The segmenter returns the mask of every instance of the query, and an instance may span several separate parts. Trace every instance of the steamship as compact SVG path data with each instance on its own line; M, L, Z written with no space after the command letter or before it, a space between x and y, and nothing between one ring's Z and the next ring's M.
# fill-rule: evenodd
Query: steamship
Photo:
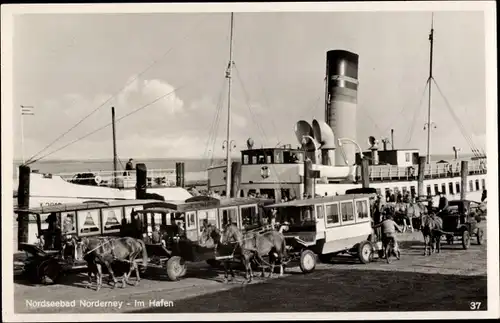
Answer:
M325 120L313 120L311 124L304 120L298 121L295 125L295 132L299 145L294 148L290 144L279 147L253 148L254 142L250 137L247 142L247 149L241 151L241 161L230 162L223 165L214 165L208 169L208 185L210 190L223 195L237 196L264 195L277 200L343 194L350 189L362 187L362 160L367 159L369 164L367 168L369 183L384 199L388 200L389 195L408 194L419 198L430 199L437 205L439 192L449 199L459 199L463 190L468 200L480 201L486 186L487 171L485 154L480 154L473 150L476 156L468 161L467 168L461 169L461 161L457 159L434 161L430 160L428 139L427 158L421 158L419 149L387 149L388 140L381 139L383 146L379 148L379 141L374 137L368 138L369 146L365 150L356 142L356 113L358 89L358 54L344 50L330 50L326 55ZM423 166L423 191L418 192L418 173ZM431 43L431 58L429 83L432 78L432 56L433 28L429 39ZM461 180L462 171L467 172L467 181L464 187ZM429 110L431 100L429 93ZM427 125L433 124L429 119Z
M381 139L383 147L379 147L379 140L370 136L368 149L363 150L356 140L356 113L358 89L358 54L344 50L330 50L326 56L325 120L299 121L295 124L295 133L300 146L284 145L280 147L254 148L254 141L249 138L246 150L241 151L241 161L231 162L230 149L226 149L226 164L210 166L207 171L208 180L205 188L222 196L243 197L255 194L265 195L278 201L283 199L301 198L305 195L318 196L343 194L349 189L361 187L361 160L369 159L368 174L370 186L374 188L385 198L391 193L433 196L435 200L439 191L451 199L459 198L462 191L467 191L467 199L479 201L486 186L486 155L478 154L468 162L466 186L461 185L461 160L431 161L428 143L426 163L419 163L420 152L416 149L387 149L387 140ZM136 171L125 173L114 170L106 172L55 174L29 173L30 207L44 205L102 200L135 199ZM192 196L184 187L191 174L184 172L184 164L178 163L175 169L147 169L147 186L149 192L159 194L167 200L184 200ZM424 167L424 192L418 192L417 177L420 167ZM232 45L226 77L231 83ZM432 61L433 28L430 30L431 56ZM230 144L230 130L225 141ZM230 128L230 113L228 113L228 130ZM231 31L233 24L233 14L231 14ZM429 73L432 79L432 62ZM431 100L429 95L429 110ZM228 112L230 103L228 99Z

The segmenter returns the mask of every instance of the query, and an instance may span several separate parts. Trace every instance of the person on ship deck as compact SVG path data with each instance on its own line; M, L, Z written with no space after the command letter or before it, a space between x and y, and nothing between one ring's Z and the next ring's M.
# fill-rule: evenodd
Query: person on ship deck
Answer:
M133 160L131 157L128 162L127 162L125 167L125 171L123 175L126 176L130 176L130 171L133 171L134 169Z

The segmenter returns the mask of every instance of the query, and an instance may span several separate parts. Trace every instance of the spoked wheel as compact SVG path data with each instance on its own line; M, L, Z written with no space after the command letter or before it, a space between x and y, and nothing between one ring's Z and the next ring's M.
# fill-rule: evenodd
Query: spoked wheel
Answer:
M468 249L470 246L470 236L469 231L465 230L464 230L462 234L462 245L464 249Z
M368 241L364 241L359 244L358 249L358 257L361 262L361 263L366 264L372 261L373 259L373 248L372 244Z
M57 261L53 259L49 259L42 262L38 267L37 274L37 278L40 283L48 285L49 284L55 284L60 276L61 272L61 267Z
M170 280L175 281L184 276L185 275L187 270L185 262L181 257L177 256L173 256L168 260L166 264L167 276L168 276Z
M303 273L308 273L312 272L315 268L316 264L316 255L312 251L307 249L307 250L302 251L301 255L300 256L300 268Z

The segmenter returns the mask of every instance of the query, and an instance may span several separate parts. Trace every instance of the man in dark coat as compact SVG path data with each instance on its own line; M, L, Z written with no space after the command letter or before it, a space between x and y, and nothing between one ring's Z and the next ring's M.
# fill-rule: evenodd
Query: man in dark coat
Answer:
M128 162L126 164L125 169L124 176L128 176L130 175L130 171L133 171L134 169L133 163L133 159L131 157Z
M440 198L439 199L438 212L441 212L445 210L448 206L448 201L445 195L441 192L439 194Z

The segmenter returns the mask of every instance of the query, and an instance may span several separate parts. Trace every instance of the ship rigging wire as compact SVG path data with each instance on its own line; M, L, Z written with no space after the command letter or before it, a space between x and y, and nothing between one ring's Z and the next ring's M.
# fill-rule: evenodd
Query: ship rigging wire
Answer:
M421 108L427 89L429 85L429 81L427 81L422 93L419 103L419 104L414 110L411 127L408 129L405 139L406 137L406 144L408 144L411 142L414 131L415 125L417 121L419 113L419 112L423 111L419 108Z
M39 155L45 151L62 138L77 127L83 122L99 110L106 104L112 100L131 84L148 71L155 65L166 57L170 53L176 48L176 46L186 41L208 16L206 16L199 19L198 23L186 34L181 39L177 44L171 47L158 58L151 63L144 69L139 73L132 78L119 90L113 94L96 108L93 110L74 125L46 146L41 150L29 158L25 163L25 165L29 165L41 159L42 158L35 159L35 157Z
M254 113L251 107L248 92L247 92L242 80L240 71L239 70L236 64L234 62L234 69L236 72L236 77L241 86L244 96L247 107L250 113L250 115L252 119L257 126L258 130L260 131L263 138L267 143L269 141L268 140L264 130L257 121ZM278 173L274 164L275 163L270 163L272 169L276 175L278 179L278 187L281 191L282 187L281 182L279 177L279 173ZM265 151L264 152L264 156L267 161L267 155ZM297 193L294 188L294 194L297 195Z
M31 160L30 163L26 162L25 165L28 165L36 162L64 149L73 144L86 138L111 125L112 125L112 121L82 136L71 142L36 159ZM177 92L181 89L186 87L191 82L188 82L183 85L165 94L158 97L154 100L124 115L117 119L116 119L115 123L117 123L125 118L138 112L171 95Z
M224 96L226 88L226 79L224 78L218 98L216 108L216 113L215 113L211 124L208 132L208 136L204 151L203 158L209 159L209 164L206 168L212 164L216 142L219 129L219 127L221 112L224 101L225 96ZM211 154L210 151L210 146L211 148Z
M470 137L466 129L456 114L453 110L449 102L445 96L444 95L440 87L434 79L432 79L432 80L436 86L436 87L443 98L445 102L445 105L449 111L452 117L458 126L461 133L463 135L467 142L473 153L476 157L480 157L481 155L480 151L474 143L471 136Z

